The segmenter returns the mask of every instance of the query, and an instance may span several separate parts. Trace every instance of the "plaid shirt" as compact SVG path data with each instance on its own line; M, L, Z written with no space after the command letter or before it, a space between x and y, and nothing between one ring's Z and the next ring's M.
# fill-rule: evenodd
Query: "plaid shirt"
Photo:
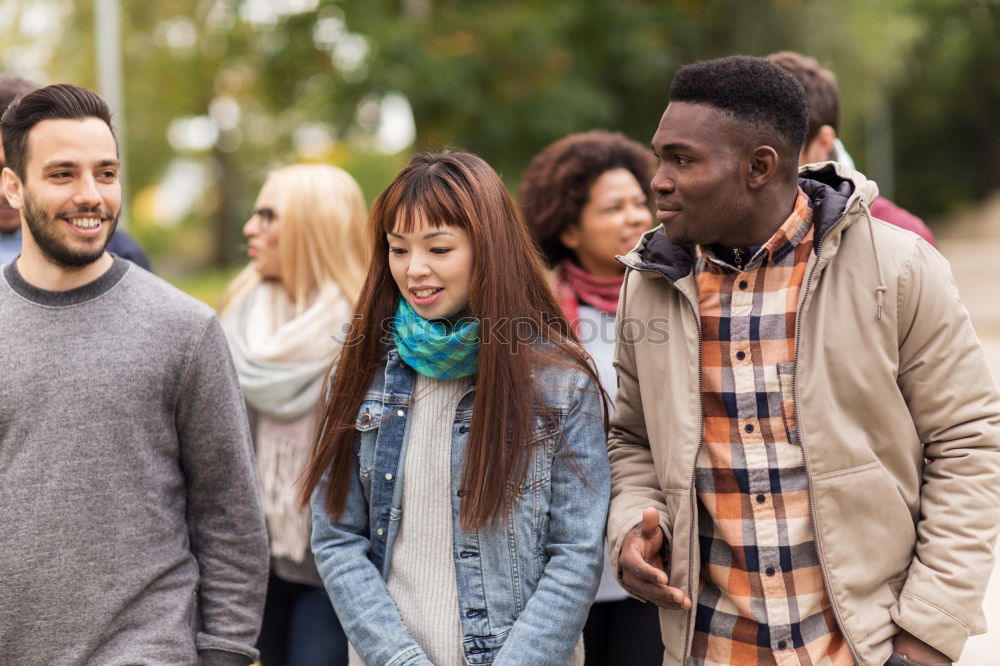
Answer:
M810 202L800 189L792 214L741 270L703 247L696 268L702 330L704 441L698 457L696 483L699 511L699 542L702 564L691 662L700 666L758 664L837 666L854 664L847 644L837 627L820 570L809 506L808 477L798 436L791 384L794 368L794 342L797 305L813 243Z

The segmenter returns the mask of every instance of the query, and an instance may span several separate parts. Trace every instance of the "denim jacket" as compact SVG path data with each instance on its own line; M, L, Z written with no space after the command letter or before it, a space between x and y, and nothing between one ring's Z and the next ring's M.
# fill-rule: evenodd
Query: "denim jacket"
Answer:
M471 421L474 389L472 381L460 401L452 422L451 487L454 561L465 659L471 664L567 665L580 635L601 574L603 539L610 485L600 393L587 375L575 367L537 366L533 376L548 410L536 416L532 440L533 456L518 498L505 523L468 532L461 529L459 517L461 469ZM325 512L323 484L313 493L313 550L319 571L348 637L367 664L392 666L430 663L405 627L386 587L393 545L405 508L401 505L408 414L411 408L414 373L392 348L375 375L356 419L357 452L344 515L336 522Z

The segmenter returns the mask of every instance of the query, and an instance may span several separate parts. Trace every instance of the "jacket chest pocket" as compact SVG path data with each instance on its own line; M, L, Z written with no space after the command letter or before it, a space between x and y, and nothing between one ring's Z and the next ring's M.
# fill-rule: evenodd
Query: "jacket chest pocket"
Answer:
M519 495L537 494L547 489L551 481L553 459L558 455L561 434L560 421L559 417L551 415L539 415L534 418L531 436L528 443L530 459L525 477L518 488Z
M513 522L507 526L510 543L517 544L511 556L515 560L510 563L535 585L548 559L544 549L548 539L553 467L563 453L563 447L560 416L535 416L531 435L528 445L530 458L524 479L518 486L517 496L512 511Z
M376 445L380 426L384 418L385 406L382 402L373 400L366 400L359 410L355 425L358 437L358 463L359 475L363 484L368 488L375 465Z

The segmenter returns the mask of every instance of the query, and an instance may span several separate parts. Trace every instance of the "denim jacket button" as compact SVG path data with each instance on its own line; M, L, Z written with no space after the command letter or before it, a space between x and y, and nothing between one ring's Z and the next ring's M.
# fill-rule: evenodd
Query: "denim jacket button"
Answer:
M400 409L398 410L397 411L397 416L402 417L406 414L405 413L404 410Z
M386 473L385 475L385 479L391 481L393 477L394 476L390 473Z
M466 616L470 618L477 617L483 614L483 609L470 609L466 611Z
M376 531L377 535L382 536L384 532L385 531L381 528L378 528Z

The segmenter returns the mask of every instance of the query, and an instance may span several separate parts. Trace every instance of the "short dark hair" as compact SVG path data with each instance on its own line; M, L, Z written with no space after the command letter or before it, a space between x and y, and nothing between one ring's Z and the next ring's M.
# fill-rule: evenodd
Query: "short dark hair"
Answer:
M822 126L828 125L839 134L839 91L836 77L830 70L823 67L813 58L791 51L782 51L767 56L767 60L776 63L794 76L803 87L808 111L808 128L805 141L807 144L815 138Z
M16 75L8 74L0 74L0 117L18 96L41 87L39 84Z
M520 208L549 265L554 266L573 253L561 243L559 237L566 228L579 223L582 211L588 201L591 186L605 172L620 168L627 169L635 177L650 202L653 196L650 183L655 168L653 155L649 149L619 133L599 130L595 130L567 136L550 144L533 158L523 177L518 196Z
M34 90L16 99L6 110L0 120L0 130L3 136L3 144L7 165L23 180L25 176L28 136L31 129L41 121L52 119L83 119L93 117L105 121L114 138L110 108L99 95L91 90L69 84L56 84Z
M797 169L798 156L806 134L808 115L803 88L795 78L780 66L762 58L738 55L712 60L698 62L683 66L676 73L670 89L670 101L709 105L725 112L747 128L771 143L781 156L791 163L791 170Z

